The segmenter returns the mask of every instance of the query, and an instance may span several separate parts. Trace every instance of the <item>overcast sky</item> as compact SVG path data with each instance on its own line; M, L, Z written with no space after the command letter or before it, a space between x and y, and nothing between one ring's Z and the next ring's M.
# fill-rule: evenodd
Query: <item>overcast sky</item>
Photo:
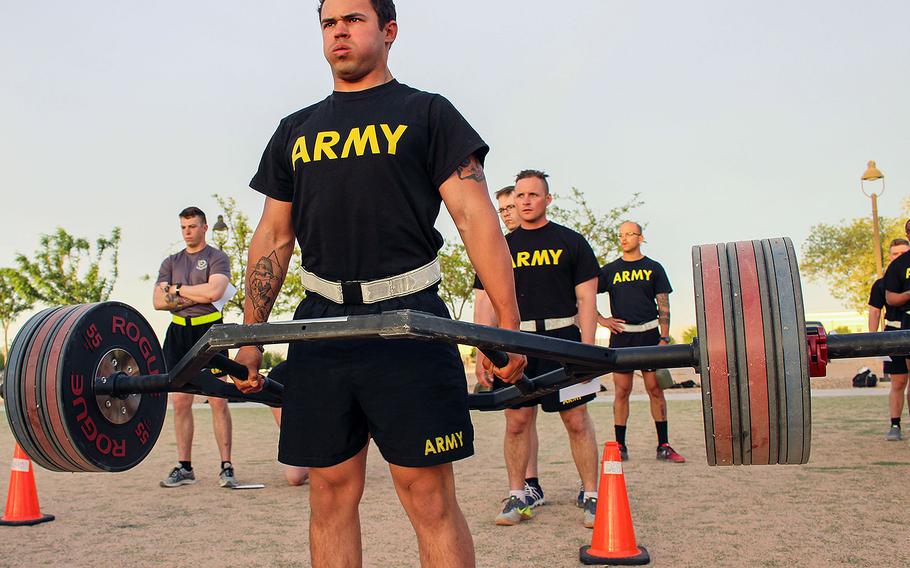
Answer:
M600 0L570 2L398 0L400 34L391 54L391 71L402 82L449 97L492 147L485 169L492 188L508 184L520 168L548 170L554 192L576 186L601 210L625 202L636 191L646 203L632 215L646 225L646 254L665 264L676 292L671 298L675 332L694 322L689 248L693 244L787 235L801 247L811 225L869 214L869 201L860 193L859 180L868 159L876 159L889 184L880 204L882 214L897 215L910 186L910 72L910 44L906 29L910 9L905 1L624 2ZM162 330L165 317L152 311L150 287L140 276L156 271L162 257L181 248L176 212L191 203L216 214L212 193L235 197L252 219L258 218L262 199L247 187L263 148L281 117L325 97L333 87L321 48L315 1L12 2L0 2L0 170L2 178L0 265L11 265L15 252L34 251L40 234L59 226L92 239L115 225L123 227L121 275L113 296L139 308ZM820 285L807 286L807 311L841 309ZM447 239L458 238L445 211L437 224Z

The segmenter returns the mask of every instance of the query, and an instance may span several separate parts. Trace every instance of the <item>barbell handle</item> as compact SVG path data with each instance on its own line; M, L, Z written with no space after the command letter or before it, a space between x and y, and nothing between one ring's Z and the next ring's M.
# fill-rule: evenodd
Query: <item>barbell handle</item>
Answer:
M486 349L479 349L496 367L503 367L509 363L509 357L507 353L502 351ZM529 394L535 391L536 389L535 385L523 374L522 377L516 382L514 384L522 394Z
M249 371L247 367L221 354L215 354L210 361L213 366L228 372L229 375L237 377L249 377ZM263 376L263 390L278 395L282 395L284 388L283 384L267 377Z

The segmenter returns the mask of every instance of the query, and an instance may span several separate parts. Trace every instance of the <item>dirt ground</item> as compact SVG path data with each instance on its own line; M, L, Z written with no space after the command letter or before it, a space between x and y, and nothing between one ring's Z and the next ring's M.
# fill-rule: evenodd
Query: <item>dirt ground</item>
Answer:
M653 566L910 566L907 481L910 476L910 449L906 443L885 443L887 396L851 396L813 398L813 456L807 466L712 468L706 466L700 401L670 398L670 442L690 461L682 465L659 463L653 457L655 437L646 402L633 402L628 438L631 459L624 468L638 541L650 550ZM56 521L33 527L0 527L0 566L307 566L308 486L289 488L275 459L277 432L270 412L262 406L242 405L234 408L234 461L240 482L267 484L263 490L229 491L217 486L218 465L208 409L196 409L197 440L193 457L199 483L171 490L157 487L176 459L170 416L152 454L136 468L123 474L65 474L36 470L42 512L56 514ZM548 501L530 522L511 528L495 527L492 521L505 494L505 473L501 455L502 413L474 413L477 455L456 465L460 500L475 539L478 567L523 566L578 567L578 546L590 543L591 531L582 528L582 512L573 505L579 483L558 417L544 414L539 422L541 479ZM370 454L367 486L362 505L365 565L379 567L417 566L416 541L392 489L387 467L374 447ZM0 420L0 499L6 497L8 475L5 471L13 444L5 418ZM590 405L600 441L612 435L611 404L603 401Z

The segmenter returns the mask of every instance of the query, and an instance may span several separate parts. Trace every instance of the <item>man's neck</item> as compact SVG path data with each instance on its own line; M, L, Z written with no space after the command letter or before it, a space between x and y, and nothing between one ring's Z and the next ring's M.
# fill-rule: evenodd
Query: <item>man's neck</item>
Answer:
M641 253L640 249L636 249L636 250L628 252L624 252L622 256L623 260L631 262L641 260L645 256Z
M191 246L187 245L185 251L190 254L194 254L202 251L207 245L207 243L203 242L202 243L194 247L189 247Z
M388 67L383 66L370 72L357 80L350 82L333 75L334 86L334 90L338 92L355 92L362 91L388 83L394 79Z
M531 230L538 229L544 226L549 222L545 214L535 220L530 221L522 220L521 225L522 229Z

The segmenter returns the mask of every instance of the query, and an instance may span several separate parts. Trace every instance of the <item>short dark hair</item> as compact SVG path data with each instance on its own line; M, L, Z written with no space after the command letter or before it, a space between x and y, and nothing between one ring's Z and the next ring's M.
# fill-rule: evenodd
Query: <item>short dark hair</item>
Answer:
M529 169L527 170L523 170L518 173L515 180L517 184L517 182L523 179L530 178L535 178L540 179L544 183L547 195L550 193L549 186L547 179L549 176L545 172L538 170Z
M207 224L206 214L199 208L194 206L191 206L184 209L177 215L181 218L185 218L187 219L195 217L201 217L203 224Z
M384 29L387 23L397 19L396 10L393 0L370 0L372 6L378 17L378 23L379 29ZM317 11L321 19L321 11L325 0L320 0Z
M905 246L910 246L910 242L906 239L902 238L895 238L890 242L889 247L889 248L902 245Z
M495 192L495 198L498 199L503 196L507 196L513 193L515 189L514 185L503 187L503 188Z

